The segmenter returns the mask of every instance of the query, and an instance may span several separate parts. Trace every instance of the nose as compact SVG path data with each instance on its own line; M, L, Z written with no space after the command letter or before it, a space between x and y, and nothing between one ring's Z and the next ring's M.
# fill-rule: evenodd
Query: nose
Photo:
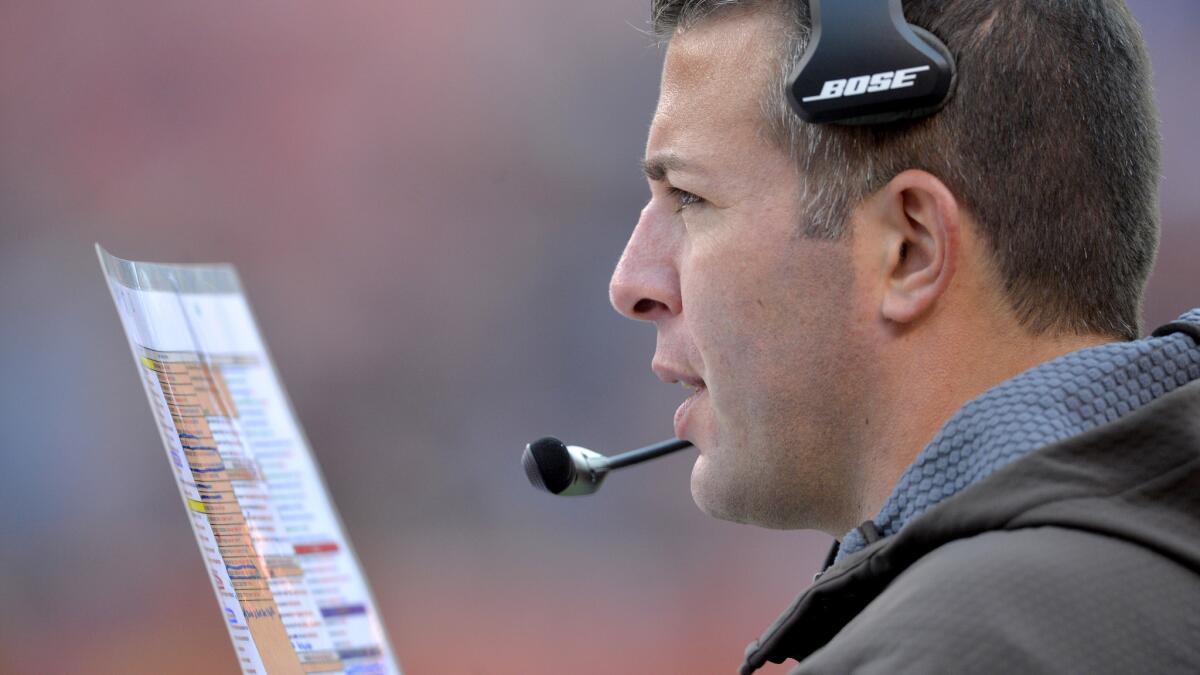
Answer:
M677 256L680 236L676 228L658 212L659 208L652 202L642 212L611 278L609 290L611 304L621 314L634 320L657 321L679 314L682 310Z

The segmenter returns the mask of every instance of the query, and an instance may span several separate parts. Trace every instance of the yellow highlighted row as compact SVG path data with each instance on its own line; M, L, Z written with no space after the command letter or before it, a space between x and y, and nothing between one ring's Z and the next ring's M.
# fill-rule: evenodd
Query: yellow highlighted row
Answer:
M206 504L198 500L188 499L188 507L192 510L199 513L207 513Z

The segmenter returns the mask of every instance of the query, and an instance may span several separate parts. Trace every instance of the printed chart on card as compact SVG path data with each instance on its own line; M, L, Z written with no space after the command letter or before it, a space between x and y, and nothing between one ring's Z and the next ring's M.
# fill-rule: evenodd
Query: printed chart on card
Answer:
M277 377L233 267L225 265L168 265L121 260L96 247L164 446L219 606L195 611L220 611L244 673L295 673L400 674L376 606L310 450Z

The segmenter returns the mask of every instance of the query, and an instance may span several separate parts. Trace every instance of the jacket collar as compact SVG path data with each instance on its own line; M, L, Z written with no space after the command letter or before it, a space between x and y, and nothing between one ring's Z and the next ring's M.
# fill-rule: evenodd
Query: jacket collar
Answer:
M948 542L991 531L1053 525L1106 533L1149 547L1200 572L1200 541L1187 534L1200 529L1200 381L1194 381L1141 407L1118 420L1031 453L929 509L893 536L881 539L845 557L824 571L807 591L800 595L760 638L748 646L740 673L748 675L769 661L802 660L828 642L883 591L901 573L930 551Z
M1070 353L1034 367L994 387L963 405L921 452L900 479L873 522L880 535L891 536L928 509L1031 452L1104 425L1193 380L1200 379L1200 338L1200 308L1184 314L1179 321L1160 328L1149 338L1127 342L1114 342ZM842 537L839 559L866 546L862 527Z

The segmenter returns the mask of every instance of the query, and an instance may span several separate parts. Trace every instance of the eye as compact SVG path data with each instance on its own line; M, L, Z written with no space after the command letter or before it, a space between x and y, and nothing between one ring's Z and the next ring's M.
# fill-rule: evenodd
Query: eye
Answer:
M670 196L676 203L675 213L683 211L686 207L705 202L704 199L692 193L673 186L668 186L667 191Z

